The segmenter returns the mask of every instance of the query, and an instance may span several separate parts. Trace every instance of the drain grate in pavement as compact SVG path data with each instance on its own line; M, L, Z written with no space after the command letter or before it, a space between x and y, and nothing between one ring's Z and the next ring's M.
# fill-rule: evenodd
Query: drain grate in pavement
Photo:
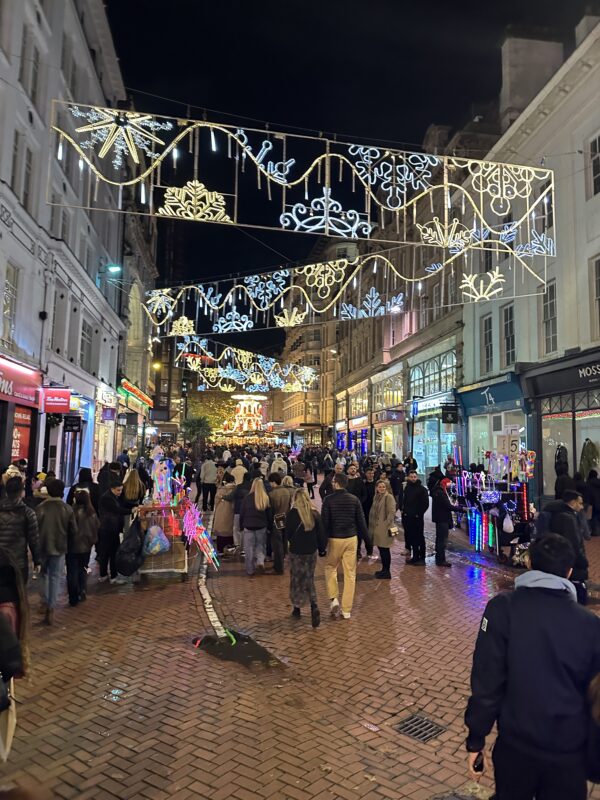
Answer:
M447 729L422 715L414 714L393 727L400 733L408 736L418 741L425 743L438 736Z

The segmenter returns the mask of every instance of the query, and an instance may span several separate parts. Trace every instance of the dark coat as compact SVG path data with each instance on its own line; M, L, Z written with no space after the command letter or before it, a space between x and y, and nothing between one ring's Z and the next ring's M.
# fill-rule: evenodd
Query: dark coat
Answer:
M130 510L123 507L119 499L110 489L101 496L99 507L99 512L100 521L99 534L120 534L123 528L123 523L124 517L130 515Z
M497 721L500 736L513 747L532 757L545 760L564 761L583 752L589 725L589 713L586 695L589 682L600 670L600 618L578 605L566 590L521 587L512 592L496 595L486 606L475 649L471 679L472 693L464 719L468 729L467 749L471 752L481 751L485 738Z
M439 482L432 490L432 523L448 524L451 528L454 524L452 514L453 506L446 491Z
M94 509L98 514L99 508L99 502L101 495L100 486L92 481L88 482L79 482L73 485L69 490L66 501L68 505L73 506L74 504L74 497L77 490L84 489L88 491L90 495L90 499Z
M60 498L54 498L50 497L38 506L35 511L38 521L41 550L45 556L51 556L64 555L67 551L68 538L77 534L77 527L73 509Z
M319 486L319 493L322 500L324 500L326 497L334 492L332 481L335 473L332 471L327 475Z
M289 545L289 552L300 555L308 555L313 553L317 550L322 553L326 550L327 544L327 540L320 515L315 511L313 512L315 521L314 527L310 530L306 531L298 513L296 509L291 509L287 515L286 520L286 535Z
M557 477L555 484L555 499L559 500L562 498L564 491L569 490L576 491L576 483L574 479L567 474L564 474Z
M427 490L422 484L419 479L415 482L407 481L405 486L402 509L402 513L409 517L423 517L429 506L429 498Z
M239 515L241 512L242 503L245 497L249 494L251 486L250 482L245 481L236 486L234 490L223 497L225 501L234 503L234 515Z
M371 482L364 480L364 494L362 502L364 516L368 525L369 514L374 501L375 495L376 481L374 480Z
M550 531L563 536L569 541L575 554L575 563L571 578L575 581L583 581L588 579L589 566L585 551L582 535L576 512L560 499L546 504L543 511L551 514L550 525Z
M370 546L370 537L361 504L357 497L351 494L346 489L338 489L326 497L322 507L322 520L328 538L350 538L357 535Z
M272 510L269 504L265 510L257 509L255 505L255 497L254 493L249 493L242 501L239 524L240 529L257 530L264 528L270 528L272 523Z
M357 497L361 504L364 502L366 494L365 484L362 478L358 475L354 478L348 478L347 491Z
M393 494L398 500L398 504L401 508L404 489L404 483L406 479L405 471L400 471L394 470L390 477L390 484Z
M38 566L41 562L41 552L39 540L38 524L35 511L27 507L21 499L11 500L5 496L0 501L0 546L9 551L21 569L25 584L28 579L28 549L29 547L34 564Z
M68 538L68 553L77 554L89 553L98 540L99 521L98 517L95 513L90 515L86 511L84 507L77 506L74 511L77 528L76 532L71 533Z
M594 512L600 513L600 478L592 478L587 481L586 487L586 491L584 498L593 508Z

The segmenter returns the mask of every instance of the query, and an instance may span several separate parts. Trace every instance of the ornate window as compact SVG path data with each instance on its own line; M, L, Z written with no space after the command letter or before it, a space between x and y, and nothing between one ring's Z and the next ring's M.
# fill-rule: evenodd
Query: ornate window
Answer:
M410 385L410 393L411 397L418 396L424 396L423 367L421 364L412 368L410 374L409 387Z

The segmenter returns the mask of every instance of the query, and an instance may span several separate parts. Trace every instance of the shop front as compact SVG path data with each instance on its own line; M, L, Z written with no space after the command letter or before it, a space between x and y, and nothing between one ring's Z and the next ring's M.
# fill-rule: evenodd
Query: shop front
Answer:
M39 394L42 384L40 372L16 361L0 357L0 465L5 466L24 458L33 463L36 458L36 445L38 425Z
M348 449L348 427L347 420L339 420L335 423L336 445L336 449L340 452L344 451Z
M519 450L527 450L527 413L520 382L518 376L511 372L500 378L463 387L456 391L464 413L466 425L467 452L463 454L463 464L484 464L486 452L499 452L507 436L519 438Z
M147 430L150 420L150 410L153 406L153 400L139 388L126 379L122 379L117 391L117 420L115 442L115 453L119 453L126 449L132 457L143 455L146 445Z
M532 439L532 449L537 452L535 496L553 497L555 480L561 469L567 469L570 476L579 471L585 478L592 468L600 472L600 350L596 349L570 358L563 358L521 371L520 375L525 397L530 398L533 412Z
M454 392L446 392L412 401L410 405L410 431L409 448L417 462L419 475L426 478L435 467L444 463L448 455L453 455L455 450L460 445L460 425L456 422L447 422L446 409L455 407L456 403Z
M388 410L378 411L371 414L372 436L372 450L376 453L382 452L391 455L401 456L405 452L404 443L405 436L404 411L401 409L386 409Z
M117 394L107 386L103 385L97 388L96 395L93 462L92 468L95 475L106 462L112 462L116 456L115 447L115 434L117 410Z
M349 443L348 450L355 451L358 456L364 456L369 452L370 446L370 435L369 416L366 414L358 417L352 418L348 421L348 427L349 431L348 436Z

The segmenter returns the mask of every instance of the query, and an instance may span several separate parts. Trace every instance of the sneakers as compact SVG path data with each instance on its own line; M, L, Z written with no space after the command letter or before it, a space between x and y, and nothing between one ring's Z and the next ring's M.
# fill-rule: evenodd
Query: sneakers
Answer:
M414 559L410 559L407 563L413 566L425 566L425 559L416 559L412 558Z
M113 585L124 585L128 583L128 581L125 577L121 576L117 576L116 578L111 578L110 580L110 584Z
M343 619L349 619L351 618L351 614L352 613L348 612L341 611L341 615Z
M320 623L320 612L318 606L311 606L311 623L313 628L319 627Z
M332 618L336 619L339 618L340 611L339 600L335 598L331 600L330 611Z

